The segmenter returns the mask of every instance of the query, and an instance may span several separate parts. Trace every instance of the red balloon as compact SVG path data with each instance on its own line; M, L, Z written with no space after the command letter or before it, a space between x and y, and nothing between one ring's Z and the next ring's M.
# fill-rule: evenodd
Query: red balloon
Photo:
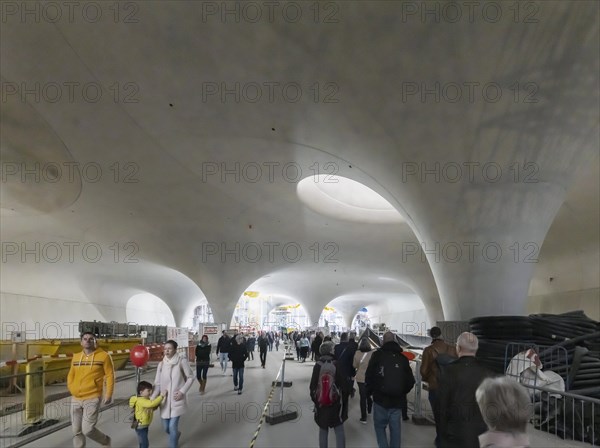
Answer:
M130 350L130 359L133 364L137 367L142 367L146 364L149 359L149 352L146 346L141 345L137 345Z

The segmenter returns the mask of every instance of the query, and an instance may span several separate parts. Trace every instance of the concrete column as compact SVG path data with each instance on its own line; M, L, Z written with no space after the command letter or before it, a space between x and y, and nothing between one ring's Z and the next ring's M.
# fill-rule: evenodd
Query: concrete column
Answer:
M440 224L430 226L423 234L422 249L426 254L439 290L445 320L467 320L473 317L488 315L523 315L527 313L526 299L532 274L539 257L540 249L548 229L563 200L565 190L561 186L547 184L526 188L503 186L479 190L473 189L464 195L462 204L455 204L454 218L450 220L429 220Z

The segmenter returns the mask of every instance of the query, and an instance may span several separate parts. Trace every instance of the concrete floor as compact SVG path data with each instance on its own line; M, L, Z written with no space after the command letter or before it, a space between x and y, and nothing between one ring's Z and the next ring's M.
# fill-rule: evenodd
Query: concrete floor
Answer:
M247 362L243 395L239 396L233 389L231 368L224 377L218 366L209 370L207 389L205 396L199 396L197 382L188 394L189 411L180 421L181 438L180 443L181 448L201 447L248 447L257 428L264 405L280 366L283 352L269 352L266 369L261 369L257 355L254 361ZM272 425L264 422L255 443L255 447L318 447L318 429L313 419L312 404L308 396L308 385L314 362L300 364L295 361L286 361L286 381L292 381L294 386L285 389L284 408L298 412L298 420ZM113 441L113 448L136 447L137 443L135 434L126 422L131 412L125 403L102 412L97 427L111 436ZM366 426L359 423L358 394L350 403L349 420L345 423L346 447L376 447L376 441L371 419ZM433 426L419 426L409 421L402 423L402 447L432 447L435 432ZM71 446L71 431L68 427L21 446L45 448ZM578 443L570 443L531 429L531 447L591 446ZM149 433L151 447L167 447L166 435L162 430L157 413ZM67 400L60 400L46 406L46 413L68 423ZM134 393L135 380L125 380L116 384L115 399L124 399ZM15 446L18 440L1 438L0 446L5 447ZM142 378L154 382L154 372L150 372ZM334 433L330 431L329 446L335 446ZM272 402L277 404L279 395L277 390ZM21 417L14 413L11 418L15 420ZM93 442L89 441L88 447L98 446Z

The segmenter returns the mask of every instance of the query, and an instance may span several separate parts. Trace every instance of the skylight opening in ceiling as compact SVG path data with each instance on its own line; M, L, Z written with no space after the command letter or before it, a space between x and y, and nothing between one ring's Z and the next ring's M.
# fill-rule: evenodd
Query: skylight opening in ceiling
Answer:
M317 213L337 219L356 222L369 223L400 223L404 221L400 214L387 200L370 188L360 183L345 177L323 174L322 175L310 176L300 181L297 186L297 194L302 202Z

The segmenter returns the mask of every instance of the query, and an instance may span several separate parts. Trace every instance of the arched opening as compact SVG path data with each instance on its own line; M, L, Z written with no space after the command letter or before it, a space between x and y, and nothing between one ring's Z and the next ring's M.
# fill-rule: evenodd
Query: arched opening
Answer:
M131 323L135 323L139 325L157 325L176 326L174 317L172 311L166 303L158 297L149 293L141 293L133 296L128 300L126 307L126 313L127 321Z
M201 323L214 323L214 319L212 311L208 302L204 297L200 304L194 308L194 312L192 322L192 326L196 331Z
M342 314L335 308L331 306L326 306L323 310L319 318L319 327L328 328L330 332L334 332L338 333L347 330L346 323Z
M419 296L415 294L400 294L366 305L368 306L370 327L378 331L380 328L389 329L400 334L407 334L421 336L426 336L427 330L431 325L427 312Z
M357 335L360 335L365 329L370 328L372 324L370 319L369 314L368 308L363 307L356 313L352 321L350 329L356 332Z
M262 327L263 316L267 313L270 306L270 298L261 294L257 291L245 291L239 299L234 311L230 324L230 328L235 329L244 333L248 333L260 331Z
M285 327L296 330L303 329L309 325L308 314L302 305L296 302L293 298L275 294L262 294L257 291L249 291L244 292L238 301L231 320L230 327L242 332L247 333L256 332L261 330L270 331L283 331Z
M298 303L294 304L280 305L273 308L268 314L265 324L268 327L273 331L284 331L289 333L291 331L304 331L310 324L309 319L306 311L302 305Z

